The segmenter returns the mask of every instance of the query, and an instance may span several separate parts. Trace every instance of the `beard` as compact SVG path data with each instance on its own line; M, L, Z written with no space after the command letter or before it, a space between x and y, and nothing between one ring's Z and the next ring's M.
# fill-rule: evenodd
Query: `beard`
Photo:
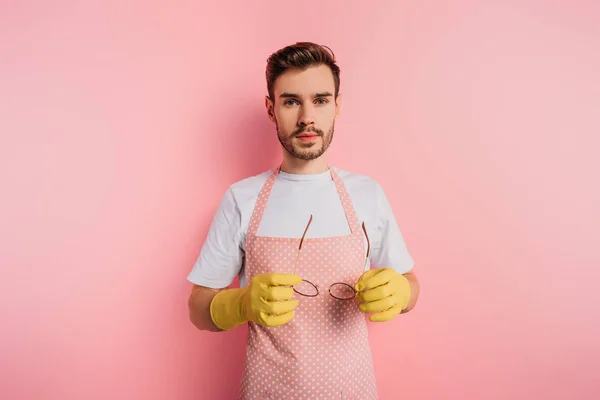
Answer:
M324 154L333 140L335 123L333 123L330 129L326 134L320 129L309 127L302 127L288 135L283 134L279 128L278 123L275 121L278 138L283 148L292 156L302 160L312 160L317 158ZM294 140L299 134L310 132L316 133L321 140L319 141L308 143L295 143Z

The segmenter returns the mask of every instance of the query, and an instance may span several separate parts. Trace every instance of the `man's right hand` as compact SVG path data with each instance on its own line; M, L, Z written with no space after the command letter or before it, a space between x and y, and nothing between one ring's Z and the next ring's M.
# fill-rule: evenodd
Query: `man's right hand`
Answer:
M228 330L247 321L251 321L260 325L271 327L283 325L289 322L294 316L294 311L299 302L293 299L293 286L299 284L303 279L299 276L291 274L268 273L255 276L245 288L223 290L216 294L211 302L210 309L211 318L216 326L223 330Z
M302 278L296 275L289 274L268 273L254 276L247 288L241 304L243 313L248 320L264 326L273 327L283 325L289 322L294 316L294 311L298 304L298 300L293 299L294 292L293 287L301 282Z

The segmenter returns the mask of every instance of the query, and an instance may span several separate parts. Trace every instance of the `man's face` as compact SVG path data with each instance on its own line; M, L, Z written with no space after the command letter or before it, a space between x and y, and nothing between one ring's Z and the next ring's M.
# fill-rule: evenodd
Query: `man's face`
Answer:
M273 99L266 98L266 103L270 118L276 125L279 141L288 153L297 158L304 160L312 160L321 156L328 148L333 138L335 119L339 111L339 97L335 99L335 85L333 75L328 66L323 65L303 70L291 69L279 76L275 82L273 90Z

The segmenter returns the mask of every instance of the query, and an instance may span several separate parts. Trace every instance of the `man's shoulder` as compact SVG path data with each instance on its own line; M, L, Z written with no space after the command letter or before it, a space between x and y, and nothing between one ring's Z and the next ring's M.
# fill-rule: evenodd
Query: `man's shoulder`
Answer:
M259 193L261 188L273 172L274 168L260 173L236 181L230 185L229 190L233 195L234 197L238 197L255 196Z
M376 192L380 189L380 185L378 181L374 177L361 173L356 172L341 168L335 168L338 174L350 192L351 191L355 191L372 193Z

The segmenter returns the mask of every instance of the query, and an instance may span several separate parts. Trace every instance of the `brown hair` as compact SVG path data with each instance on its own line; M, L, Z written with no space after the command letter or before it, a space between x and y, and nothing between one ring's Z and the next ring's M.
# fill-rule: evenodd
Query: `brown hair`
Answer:
M285 47L272 54L267 60L266 77L268 93L270 98L273 99L273 89L276 79L288 69L304 69L315 66L326 65L332 70L335 86L335 97L339 94L340 78L340 70L336 63L334 52L329 47L309 42L297 42L296 44Z

